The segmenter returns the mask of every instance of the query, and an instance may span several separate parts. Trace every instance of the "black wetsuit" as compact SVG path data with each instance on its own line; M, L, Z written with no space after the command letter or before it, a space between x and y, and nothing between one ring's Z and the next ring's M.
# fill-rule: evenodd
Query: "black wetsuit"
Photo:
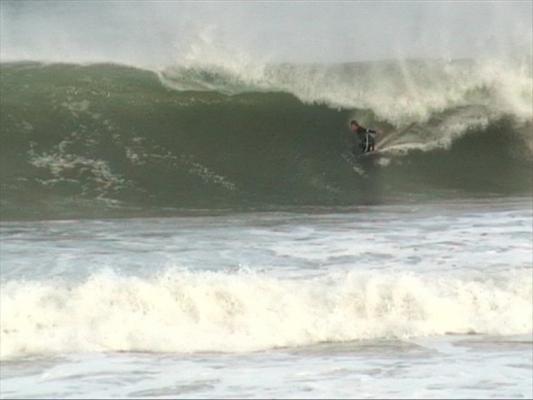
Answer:
M364 128L359 126L356 132L358 137L359 141L358 145L354 145L353 149L353 153L357 155L357 146L362 153L367 153L375 150L375 136L377 132L375 130Z

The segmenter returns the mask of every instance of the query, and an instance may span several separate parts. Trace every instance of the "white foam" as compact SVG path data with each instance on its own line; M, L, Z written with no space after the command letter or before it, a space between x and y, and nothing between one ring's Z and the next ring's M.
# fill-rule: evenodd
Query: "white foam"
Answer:
M192 88L191 83L197 89L229 91L263 90L286 91L309 103L324 102L333 107L340 107L372 110L378 118L400 128L414 122L423 124L435 113L467 106L481 106L486 108L486 116L497 117L507 113L525 121L533 119L533 82L530 60L517 61L488 59L476 61L458 62L440 60L379 62L362 64L358 67L337 65L269 65L257 60L214 46L213 41L205 39L195 44L177 62L178 67L164 70L159 74L163 83L174 88ZM201 72L208 72L208 79Z
M347 341L368 338L395 337L399 338L473 332L496 335L521 334L532 332L532 282L530 269L481 280L446 276L432 277L406 273L330 273L324 277L309 279L284 279L253 273L199 273L168 271L162 275L147 279L119 276L111 272L98 272L83 283L72 284L56 281L9 281L2 284L0 295L0 356L4 359L32 354L76 352L127 351L173 352L219 351L238 352L285 346L296 346L322 342Z
M127 183L125 179L117 174L113 173L108 163L102 160L89 158L73 154L63 152L62 145L67 141L63 141L58 146L58 152L46 153L37 154L32 148L28 153L30 157L30 163L36 167L48 169L54 178L42 181L43 184L52 184L62 180L69 180L61 177L67 171L84 168L92 173L92 181L96 184L95 188L103 194L108 190L114 189L125 186Z

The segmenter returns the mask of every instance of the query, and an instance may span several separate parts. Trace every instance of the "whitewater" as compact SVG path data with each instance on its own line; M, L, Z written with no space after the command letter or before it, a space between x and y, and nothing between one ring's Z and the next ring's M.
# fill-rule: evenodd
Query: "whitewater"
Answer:
M365 206L343 211L232 213L222 215L110 220L73 220L2 223L2 285L0 295L2 397L266 397L434 397L527 397L531 395L532 276L531 253L533 215L530 200L509 198L416 205Z

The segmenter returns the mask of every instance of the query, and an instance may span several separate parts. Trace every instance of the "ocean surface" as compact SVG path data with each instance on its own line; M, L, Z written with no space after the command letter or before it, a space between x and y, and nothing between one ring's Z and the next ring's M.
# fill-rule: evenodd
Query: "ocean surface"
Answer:
M530 64L503 65L470 61L411 60L407 61L319 65L269 65L244 71L212 66L176 66L154 71L113 64L50 64L26 62L0 64L0 370L1 398L254 398L533 398L533 184L532 81ZM384 133L378 140L379 157L354 157L347 124L353 118Z

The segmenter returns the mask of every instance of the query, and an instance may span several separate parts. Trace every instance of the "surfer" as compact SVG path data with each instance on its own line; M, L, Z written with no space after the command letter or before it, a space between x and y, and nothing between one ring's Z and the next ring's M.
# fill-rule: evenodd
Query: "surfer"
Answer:
M371 152L375 150L375 138L378 133L376 130L374 130L362 127L355 119L350 122L351 130L357 136L359 147L362 153L367 153ZM353 146L352 153L357 156L357 144Z

